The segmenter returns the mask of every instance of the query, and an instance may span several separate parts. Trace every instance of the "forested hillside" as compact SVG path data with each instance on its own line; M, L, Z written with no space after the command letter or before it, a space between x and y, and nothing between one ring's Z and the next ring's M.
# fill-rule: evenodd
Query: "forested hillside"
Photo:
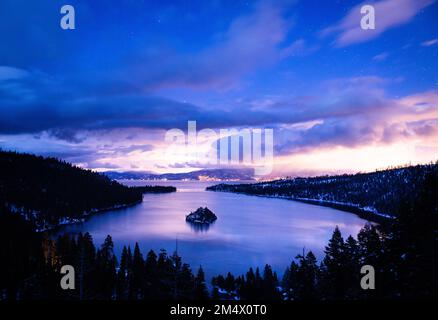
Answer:
M6 205L10 211L21 215L38 229L42 230L65 223L77 221L91 213L107 209L121 207L142 201L142 190L124 186L98 173L76 167L66 162L53 158L45 158L28 154L0 151L0 204Z
M324 204L345 205L344 209L348 208L352 209L357 208L382 216L392 216L397 215L401 203L418 198L418 193L428 173L438 176L438 163L433 164L412 166L367 173L360 173L351 175L325 176L306 178L283 179L270 182L263 182L252 184L229 185L221 184L206 188L211 191L223 191L265 196L284 197L297 200L309 201Z

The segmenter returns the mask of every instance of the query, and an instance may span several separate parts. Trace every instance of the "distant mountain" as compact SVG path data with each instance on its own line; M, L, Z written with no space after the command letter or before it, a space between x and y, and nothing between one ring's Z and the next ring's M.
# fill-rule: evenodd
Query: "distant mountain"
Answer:
M253 195L283 198L332 207L356 213L363 217L378 220L397 215L401 205L419 198L419 193L428 176L438 178L438 163L434 164L420 165L384 170L368 173L348 174L332 176L326 176L303 178L301 177L249 184L220 184L206 188L211 191L233 192ZM438 195L438 190L433 191Z
M250 168L244 168L242 169L207 169L194 171L186 173L176 173L156 174L148 172L130 171L125 172L109 171L102 173L111 179L118 180L128 179L141 180L253 180L254 170Z

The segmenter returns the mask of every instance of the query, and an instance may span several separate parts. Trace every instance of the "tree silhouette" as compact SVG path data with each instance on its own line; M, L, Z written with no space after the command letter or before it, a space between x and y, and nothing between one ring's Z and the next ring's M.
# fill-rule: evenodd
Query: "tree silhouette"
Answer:
M203 270L201 266L200 266L197 274L194 281L194 299L199 300L205 300L209 298L209 296L205 282L205 275Z

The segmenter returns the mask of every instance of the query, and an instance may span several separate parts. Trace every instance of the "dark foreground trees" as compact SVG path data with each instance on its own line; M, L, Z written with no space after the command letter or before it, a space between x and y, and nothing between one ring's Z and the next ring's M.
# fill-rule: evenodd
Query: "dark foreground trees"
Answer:
M17 215L13 215L3 207L0 211L0 300L60 299L65 300L131 300L154 299L208 299L208 293L206 289L204 273L201 267L195 277L188 264L182 263L181 258L175 252L171 257L163 249L158 255L152 250L144 258L137 243L134 248L133 253L130 247L124 247L119 262L114 253L114 243L109 235L100 247L96 248L89 233L74 236L66 234L55 240L50 240L33 231L32 225L24 221ZM75 270L75 290L62 290L60 286L61 277L60 270L62 265L72 265Z

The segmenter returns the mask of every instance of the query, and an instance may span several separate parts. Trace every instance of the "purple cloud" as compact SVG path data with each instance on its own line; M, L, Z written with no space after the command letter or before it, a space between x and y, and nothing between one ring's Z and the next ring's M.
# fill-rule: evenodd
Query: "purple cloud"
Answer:
M303 52L304 48L303 40L298 40L291 43L285 43L288 32L292 23L282 16L282 6L271 2L261 1L255 5L255 10L250 14L238 17L231 23L226 31L215 35L212 45L197 52L185 55L163 48L127 59L135 62L134 65L127 65L126 69L122 69L118 76L123 77L128 73L131 81L136 84L140 83L144 90L173 87L184 88L209 88L226 89L235 85L243 76L256 70L276 63L289 56Z
M418 14L421 10L435 2L435 0L383 0L372 3L365 2L352 8L342 20L336 24L325 29L321 32L321 36L336 35L335 45L339 47L347 46L352 44L365 42L376 38L386 31L393 28L407 23ZM361 29L360 23L362 16L360 10L363 5L373 5L375 9L376 24L375 29L371 29L365 30Z
M423 46L428 47L438 44L438 38L434 38L436 39L430 39L432 40L425 41L420 44Z
M317 104L319 110L324 110L323 106L327 106L327 111L321 113L319 118L313 118L319 120L302 127L296 126L283 128L279 127L276 132L276 153L282 155L286 155L321 148L343 147L352 148L368 145L385 144L411 139L424 139L436 137L438 133L438 127L436 119L438 118L438 92L428 92L396 99L388 97L383 88L385 83L390 83L390 80L373 77L365 77L363 78L337 79L329 82L325 91L325 99L320 100ZM333 101L328 104L323 101Z
M382 53L375 55L373 58L374 61L380 62L386 59L389 55L387 52L382 52Z

